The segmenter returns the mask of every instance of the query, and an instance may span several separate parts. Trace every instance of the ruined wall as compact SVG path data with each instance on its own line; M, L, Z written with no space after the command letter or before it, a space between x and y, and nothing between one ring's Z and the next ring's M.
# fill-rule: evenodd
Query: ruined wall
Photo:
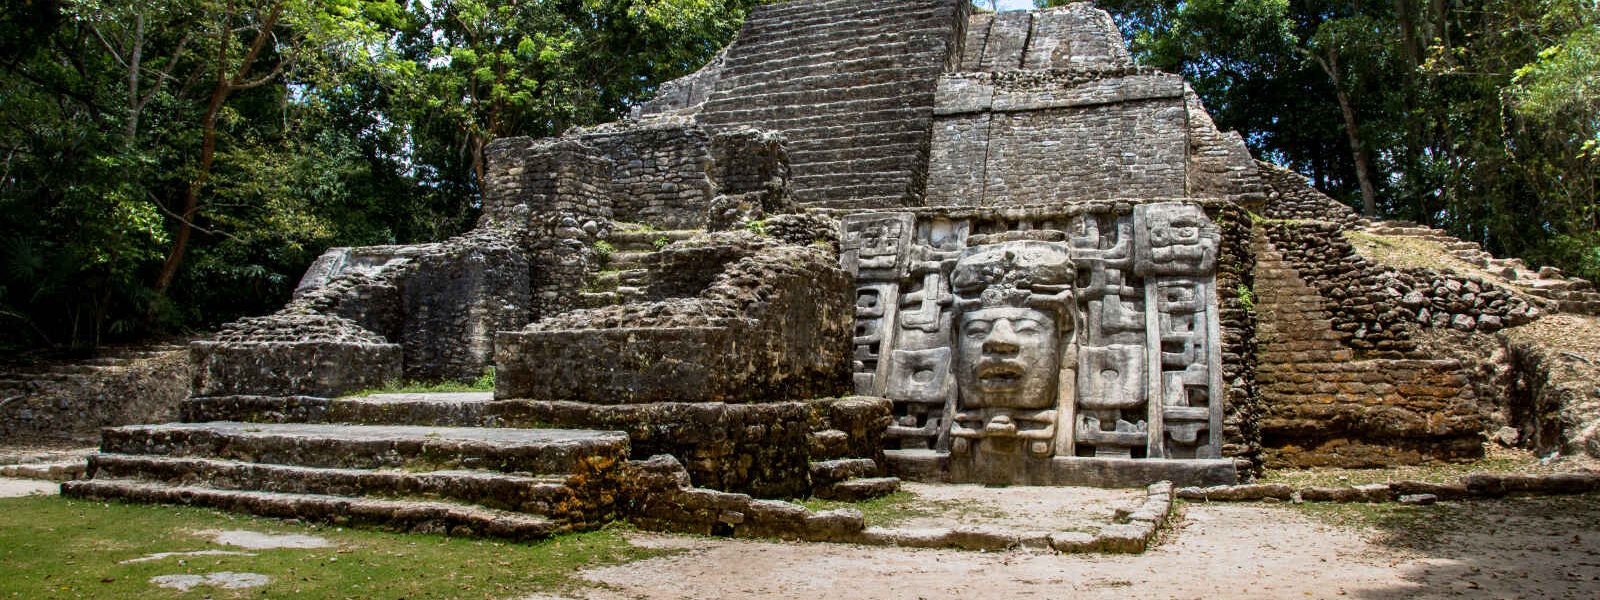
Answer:
M305 395L336 396L362 389L375 388L400 379L402 372L402 348L346 319L317 313L292 305L278 313L263 317L250 317L225 325L213 339L191 342L192 394L196 396L262 395L271 396Z
M1299 275L1297 269L1264 233L1256 237L1255 300L1259 317L1257 382L1262 400L1260 422L1264 464L1270 467L1304 467L1315 466L1370 467L1448 460L1468 460L1481 456L1485 413L1474 393L1468 365L1453 359L1362 358L1349 344L1351 331L1340 331L1335 306Z
M83 443L97 440L101 427L163 422L176 418L180 402L188 395L189 365L187 351L163 347L150 349L117 349L90 361L35 364L30 366L10 365L0 369L0 439L11 444L25 444L38 441Z
M672 245L666 252L695 252L696 244L747 246L698 296L575 311L538 321L526 331L501 333L497 338L497 397L572 400L601 404L660 402L756 402L838 395L848 380L842 349L848 347L850 305L849 281L825 251L815 246L786 246L773 239L742 231L717 234Z
M1301 277L1331 303L1327 307L1345 345L1373 356L1397 357L1414 355L1417 348L1413 333L1419 326L1489 333L1532 321L1540 312L1511 291L1480 277L1447 273L1429 269L1395 269L1373 262L1358 254L1345 235L1345 228L1337 223L1314 221L1263 221L1263 233Z
M728 48L716 88L697 115L700 123L714 132L747 125L780 133L786 138L793 171L792 189L797 203L806 206L888 207L920 204L925 184L929 126L936 80L957 49L970 5L963 0L904 0L864 3L853 0L823 0L758 6L751 11L736 43Z
M1360 215L1354 210L1312 187L1304 176L1274 164L1258 161L1259 172L1268 194L1268 200L1263 207L1261 215L1267 219L1288 220L1318 220L1350 226L1360 221Z
M678 121L619 127L603 126L578 135L578 139L612 162L613 168L609 175L612 212L611 219L627 222L647 223L663 229L701 228L705 226L708 206L717 189L710 175L713 160L710 151L710 136L702 129Z

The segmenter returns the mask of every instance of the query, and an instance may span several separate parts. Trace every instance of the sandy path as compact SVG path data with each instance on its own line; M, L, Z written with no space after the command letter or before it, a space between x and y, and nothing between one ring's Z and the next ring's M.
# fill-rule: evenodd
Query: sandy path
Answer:
M669 598L760 597L841 600L861 598L1129 598L1281 598L1332 597L1410 585L1398 582L1392 566L1401 559L1368 544L1356 533L1318 524L1289 511L1246 506L1191 507L1177 538L1141 556L1066 556L1020 552L994 553L857 547L848 545L773 543L641 535L639 543L691 548L683 554L586 572L586 579L614 587L612 592L591 594L596 598Z
M587 591L587 598L797 598L835 600L879 598L1116 598L1559 598L1592 599L1600 595L1600 511L1550 512L1506 502L1478 504L1481 514L1430 553L1397 550L1372 542L1374 533L1326 525L1287 508L1252 505L1190 505L1177 533L1149 553L1138 556L1064 556L1021 552L993 553L859 547L833 544L777 543L648 535L637 536L637 544L688 549L683 554L589 571L583 576L610 589Z
M28 479L0 478L0 498L18 497L38 494L51 495L59 493L59 484L51 482Z

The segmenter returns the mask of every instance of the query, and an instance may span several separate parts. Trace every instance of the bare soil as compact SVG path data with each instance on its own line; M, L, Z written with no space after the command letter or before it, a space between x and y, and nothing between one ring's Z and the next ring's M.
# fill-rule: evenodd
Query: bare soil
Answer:
M864 547L835 544L782 543L639 534L630 538L638 546L681 549L682 553L583 572L582 578L602 587L577 594L588 599L797 598L839 600L877 598L1425 598L1600 598L1600 495L1575 498L1488 501L1423 507L1363 506L1338 509L1346 518L1286 505L1186 504L1162 543L1143 555L1061 555L1020 551L997 553ZM1432 534L1420 539L1407 533L1419 526Z

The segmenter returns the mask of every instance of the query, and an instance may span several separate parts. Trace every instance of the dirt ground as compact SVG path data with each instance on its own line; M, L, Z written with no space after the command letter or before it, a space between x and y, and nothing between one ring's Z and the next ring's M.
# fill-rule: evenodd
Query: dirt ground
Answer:
M1428 507L1406 519L1375 517L1348 525L1284 505L1185 504L1174 530L1155 549L1138 556L1094 555L1070 556L1023 552L993 553L860 547L835 544L778 543L639 534L635 544L685 549L680 554L584 572L583 578L602 587L575 594L587 599L796 598L839 600L877 598L1372 598L1600 598L1600 496L1575 499L1505 500ZM1425 543L1405 541L1417 526L1437 533Z

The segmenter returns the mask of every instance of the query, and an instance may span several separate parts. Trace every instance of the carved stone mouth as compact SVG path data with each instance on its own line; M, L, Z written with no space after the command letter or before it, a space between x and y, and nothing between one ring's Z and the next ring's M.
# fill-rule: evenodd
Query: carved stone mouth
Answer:
M1022 364L1006 361L992 361L980 363L976 373L977 384L985 389L998 390L1014 389L1020 386L1025 374L1025 369Z

